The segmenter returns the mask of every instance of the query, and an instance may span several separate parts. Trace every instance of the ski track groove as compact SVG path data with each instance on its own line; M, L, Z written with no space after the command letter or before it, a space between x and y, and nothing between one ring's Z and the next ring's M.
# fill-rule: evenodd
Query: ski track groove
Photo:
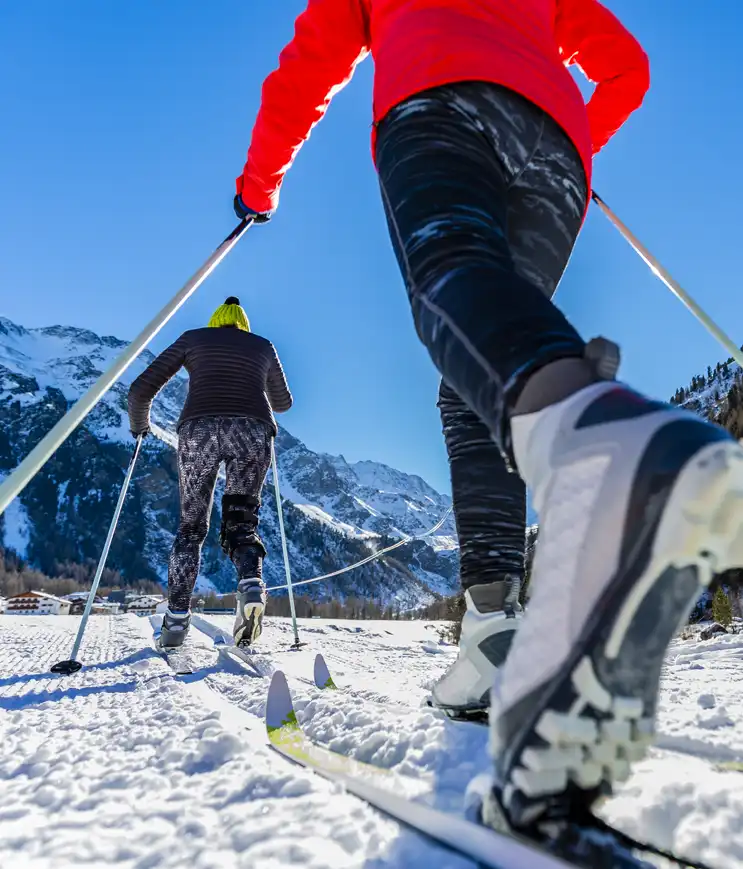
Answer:
M75 677L49 675L50 664L68 657L78 620L55 617L0 617L0 737L6 750L0 760L0 863L40 869L115 865L124 869L180 869L185 860L192 869L266 869L294 865L374 869L469 869L474 864L449 854L395 824L331 784L289 764L266 746L263 718L268 681L213 650L201 632L191 633L194 674L177 677L151 647L149 620L124 616L92 618L79 658L88 665ZM311 738L349 756L390 768L429 787L421 800L442 810L458 812L468 779L487 768L487 728L454 724L423 705L430 686L451 660L454 650L436 646L436 636L421 623L395 623L392 634L378 622L361 623L360 632L339 621L305 622L301 631L311 648L287 652L292 632L287 620L267 619L263 640L267 677L274 666L287 672L300 721ZM677 643L669 656L659 710L663 735L657 748L603 812L606 819L632 834L723 869L743 866L743 775L712 770L709 761L743 758L741 638L729 637L706 643ZM322 651L340 691L319 691L311 680L315 652ZM207 617L229 632L230 617Z

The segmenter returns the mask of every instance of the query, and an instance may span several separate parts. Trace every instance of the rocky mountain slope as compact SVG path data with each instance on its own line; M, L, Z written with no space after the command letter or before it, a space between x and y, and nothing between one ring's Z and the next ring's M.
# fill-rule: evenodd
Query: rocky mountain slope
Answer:
M302 580L336 570L406 536L419 535L433 526L448 510L451 501L419 478L371 461L349 463L342 457L313 452L282 427L276 445L293 579ZM98 559L133 445L126 420L126 394L130 383L153 357L146 350L0 519L0 543L48 574L55 575L60 564ZM0 317L0 478L10 472L127 344L123 340L64 325L31 330ZM145 442L109 558L109 566L119 569L128 581L143 578L166 579L168 554L177 525L178 492L175 453L170 444L188 383L184 375L173 380L156 399L152 419L162 430L160 438L149 437ZM404 544L391 555L334 579L305 586L303 592L317 598L361 595L405 608L430 602L438 594L450 593L457 584L457 547L453 520L450 515L436 535ZM204 548L200 587L228 591L234 588L234 570L219 549L220 493L218 489L209 535ZM285 582L271 475L264 488L260 530L269 551L265 574L269 586Z

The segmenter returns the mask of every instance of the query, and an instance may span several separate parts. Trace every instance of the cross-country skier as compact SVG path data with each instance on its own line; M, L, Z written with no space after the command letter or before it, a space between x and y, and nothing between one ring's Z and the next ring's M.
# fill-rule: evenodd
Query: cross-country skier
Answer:
M180 520L168 565L168 604L157 645L165 649L181 646L190 627L190 600L200 567L201 548L207 534L215 486L220 465L224 462L226 481L222 502L221 545L238 570L237 613L233 633L237 646L247 646L259 639L267 594L262 579L262 564L266 551L257 531L260 494L271 459L271 440L278 431L272 412L286 412L292 405L292 398L275 348L268 340L251 332L248 318L237 297L229 297L213 314L207 327L188 331L156 358L131 385L128 402L131 432L136 436L148 433L151 402L160 390L184 366L189 375L189 392L177 426L180 505Z
M486 426L532 491L541 524L530 605L491 693L491 731L496 777L482 817L495 824L503 811L512 825L525 829L585 812L642 754L654 720L661 665L668 642L716 571L743 564L743 449L726 431L677 408L650 399L615 381L618 348L601 338L586 343L549 298L568 260L589 201L592 157L640 104L648 85L648 61L638 44L607 9L594 0L310 0L278 65L266 80L244 172L237 181L236 213L264 222L277 207L282 180L303 142L360 60L370 52L375 60L373 151L393 246L406 284L416 329L445 381ZM576 62L597 85L587 109L566 65Z

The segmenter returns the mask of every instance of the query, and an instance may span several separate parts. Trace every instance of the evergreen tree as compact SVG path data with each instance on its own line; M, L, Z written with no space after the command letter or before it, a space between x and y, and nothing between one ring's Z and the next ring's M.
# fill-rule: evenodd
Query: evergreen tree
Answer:
M726 628L731 625L733 616L731 603L729 597L720 585L715 592L712 605L713 617L715 621Z
M448 598L447 597L444 618L450 621L450 625L441 632L441 637L448 642L458 645L461 634L461 626L463 617L466 610L465 600L463 591L459 593Z

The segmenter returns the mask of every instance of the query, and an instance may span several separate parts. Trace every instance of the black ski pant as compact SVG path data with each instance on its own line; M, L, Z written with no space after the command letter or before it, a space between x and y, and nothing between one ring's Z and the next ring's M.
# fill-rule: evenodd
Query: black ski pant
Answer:
M382 120L377 130L376 160L391 239L405 281L417 332L443 376L438 404L450 463L455 517L459 536L462 587L499 580L506 572L523 576L526 504L524 483L505 464L509 449L508 419L523 385L534 371L557 358L583 355L584 341L550 300L566 266L581 225L588 194L584 168L575 147L559 126L543 111L511 90L487 83L467 82L435 88L405 100Z
M454 516L459 540L460 574L461 587L465 590L474 585L486 584L502 580L507 576L523 581L525 565L526 493L524 483L517 474L509 472L503 457L488 428L451 388L442 380L438 400L450 469Z
M438 87L413 96L392 109L378 124L375 156L391 238L407 289L416 330L446 382L484 424L506 455L510 455L510 417L523 385L536 370L557 359L584 356L584 341L550 299L569 258L582 221L588 194L583 163L569 138L550 116L515 92L489 83L468 82Z
M224 462L226 479L223 503L240 502L233 496L245 496L250 507L239 512L241 521L230 528L229 532L246 543L230 550L230 556L238 572L238 578L261 577L264 548L257 533L259 497L271 459L272 426L262 420L249 417L203 417L182 423L178 430L178 459L180 502L180 522L169 560L168 581L168 597L171 610L188 611L200 564L201 549L208 532L214 492L220 466Z

